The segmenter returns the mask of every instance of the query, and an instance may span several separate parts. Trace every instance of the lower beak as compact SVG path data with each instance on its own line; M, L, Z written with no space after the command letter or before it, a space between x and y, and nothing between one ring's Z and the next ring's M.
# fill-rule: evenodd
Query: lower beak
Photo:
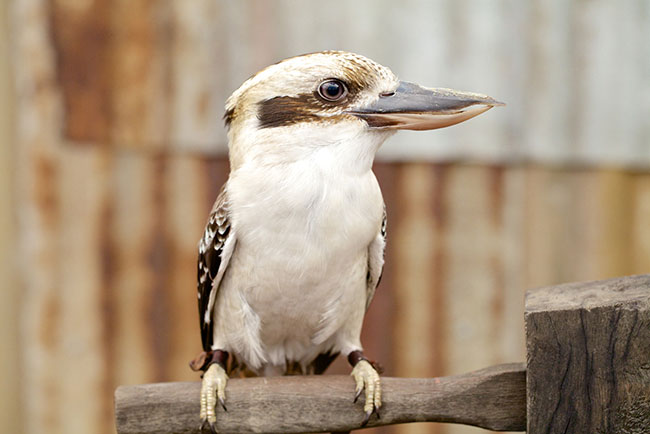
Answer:
M478 115L495 106L506 105L488 96L478 94L447 89L435 89L425 88L413 83L401 82L393 93L380 95L378 100L367 106L350 110L347 112L366 121L370 127L376 128L420 130L428 130L446 127L462 122Z

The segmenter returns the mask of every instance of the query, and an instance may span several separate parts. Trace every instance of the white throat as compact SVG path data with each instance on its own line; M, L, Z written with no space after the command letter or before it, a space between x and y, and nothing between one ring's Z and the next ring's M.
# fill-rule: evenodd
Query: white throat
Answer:
M323 159L323 164L329 166L333 163L342 171L350 173L363 173L371 170L375 155L381 145L395 131L385 130L369 130L362 120L302 122L289 126L273 128L259 128L254 124L257 120L249 120L238 128L229 132L231 166L234 171L242 165L251 165L262 168L272 166L285 166L305 160L310 160L311 164L319 165L319 159Z

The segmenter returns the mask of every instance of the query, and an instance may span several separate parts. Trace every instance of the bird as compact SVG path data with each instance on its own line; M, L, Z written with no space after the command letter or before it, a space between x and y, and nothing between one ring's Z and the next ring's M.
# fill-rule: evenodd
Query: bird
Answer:
M199 316L203 350L190 364L194 370L203 371L200 401L201 430L208 428L217 433L217 403L226 409L226 388L229 376L238 371L264 376L290 374L321 374L338 355L346 356L352 368L351 375L356 386L354 402L364 393L362 427L381 406L381 382L376 365L365 356L360 338L363 319L382 275L386 237L386 210L380 187L372 169L375 154L386 139L399 130L429 130L458 124L503 103L485 95L452 90L428 88L398 79L390 69L361 55L342 51L323 51L292 57L273 64L247 79L226 101L224 118L228 138L230 173L213 206L199 244L197 275Z

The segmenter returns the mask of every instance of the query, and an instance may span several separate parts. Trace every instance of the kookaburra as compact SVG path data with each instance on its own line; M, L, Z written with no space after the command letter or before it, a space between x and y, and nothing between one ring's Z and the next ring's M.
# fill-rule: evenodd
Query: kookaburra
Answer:
M444 89L431 89L400 80L387 68L359 55L332 50L290 58L270 66L245 81L226 101L225 123L228 129L230 174L214 205L199 246L198 273L198 298L203 352L192 364L194 369L205 370L202 381L200 418L216 432L216 402L225 407L227 375L238 368L259 375L322 373L340 353L348 358L356 385L356 398L365 390L364 424L381 405L380 375L363 354L360 339L362 322L382 273L386 231L386 213L381 191L372 169L374 157L381 144L398 129L427 130L449 126L474 117L501 103L487 96Z

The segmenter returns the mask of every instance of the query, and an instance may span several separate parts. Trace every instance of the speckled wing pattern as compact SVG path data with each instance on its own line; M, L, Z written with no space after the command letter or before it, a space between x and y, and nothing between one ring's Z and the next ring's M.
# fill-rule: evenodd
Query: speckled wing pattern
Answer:
M379 233L370 245L368 251L368 265L366 299L366 310L367 310L374 296L376 288L379 284L383 272L384 260L384 255L386 239L387 221L387 217L385 205L384 206L383 217Z
M227 192L224 186L216 200L206 225L202 239L199 243L198 270L197 278L199 315L202 343L204 351L210 351L212 346L214 321L212 317L212 311L214 307L219 286L230 259L234 246L235 238L229 218Z

